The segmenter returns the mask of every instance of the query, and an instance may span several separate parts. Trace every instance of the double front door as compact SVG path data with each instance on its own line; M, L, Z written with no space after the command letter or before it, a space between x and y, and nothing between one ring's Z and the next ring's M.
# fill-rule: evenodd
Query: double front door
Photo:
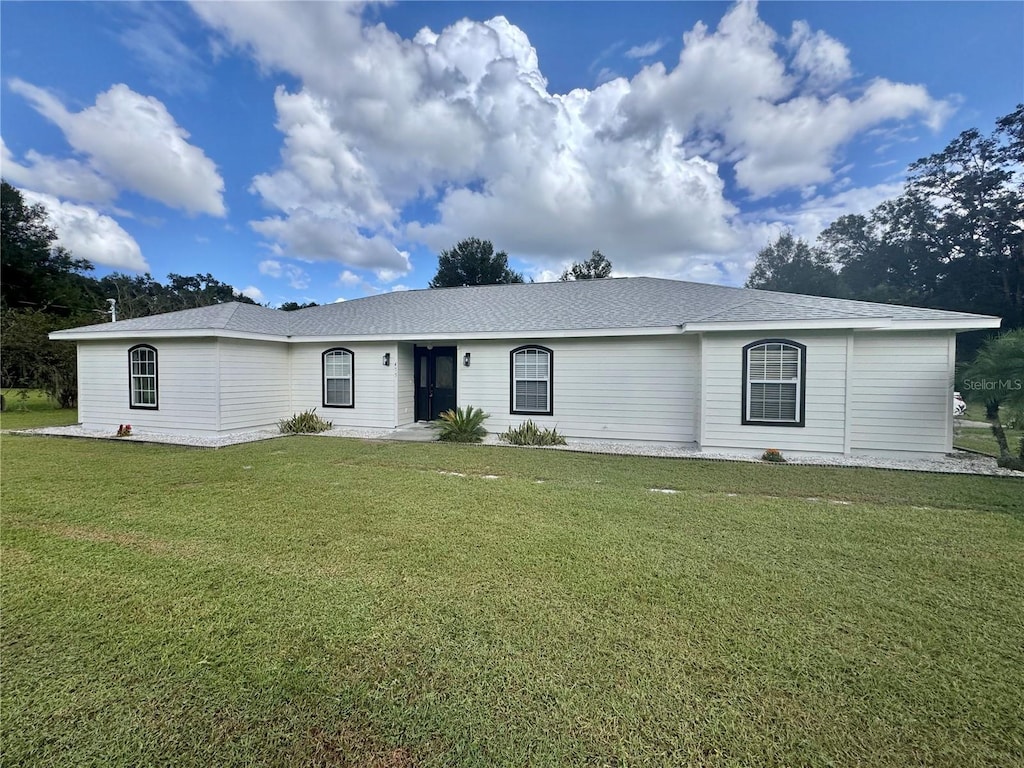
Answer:
M416 377L415 417L416 421L435 420L443 411L456 408L456 362L457 348L453 346L447 347L426 347L416 346L414 358Z

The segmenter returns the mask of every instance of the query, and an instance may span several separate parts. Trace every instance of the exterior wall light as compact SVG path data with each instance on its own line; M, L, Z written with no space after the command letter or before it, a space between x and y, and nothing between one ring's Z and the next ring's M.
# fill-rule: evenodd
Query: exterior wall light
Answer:
M471 361L471 353L466 352L463 357L463 363L464 367L470 367Z
M390 366L391 358L390 351L383 354L382 362L383 366L387 367Z

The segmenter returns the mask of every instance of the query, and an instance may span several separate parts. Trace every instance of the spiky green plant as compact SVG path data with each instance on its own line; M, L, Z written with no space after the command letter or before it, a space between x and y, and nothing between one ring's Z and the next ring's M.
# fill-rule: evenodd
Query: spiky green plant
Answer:
M482 423L489 416L482 409L468 406L465 409L461 408L451 409L440 414L438 421L432 425L438 430L438 439L444 441L473 443L482 441L487 432Z
M316 415L315 408L294 415L290 418L280 421L278 425L281 432L287 434L307 434L320 433L331 429L333 424Z
M527 421L517 427L510 427L498 437L503 441L514 445L529 446L543 446L566 445L565 438L557 432L557 428L541 428L531 420Z

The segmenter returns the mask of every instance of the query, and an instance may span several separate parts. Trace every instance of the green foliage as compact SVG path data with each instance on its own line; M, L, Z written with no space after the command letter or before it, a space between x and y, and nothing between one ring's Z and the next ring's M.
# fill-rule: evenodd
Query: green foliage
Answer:
M819 250L814 249L802 239L795 238L791 232L785 232L773 243L761 249L744 287L764 290L781 291L836 297L843 296L839 277Z
M991 339L984 343L974 359L967 367L963 374L963 389L968 399L982 399L986 405L986 417L991 423L992 432L998 442L1001 460L1012 458L1002 423L1000 412L1001 407L1011 411L1024 410L1024 327Z
M314 434L323 432L332 428L333 424L317 415L314 408L294 415L290 418L279 422L280 433L291 434Z
M566 445L566 439L558 433L556 428L541 428L530 419L517 427L510 427L500 435L500 439L513 445L530 446L545 446Z
M998 467L1024 472L1024 457L1005 456L1007 457L1000 457L997 461Z
M104 304L107 298L116 299L118 319L124 320L156 314L230 302L256 304L252 299L234 291L233 287L218 280L208 273L185 276L169 273L166 284L158 282L149 273L132 276L118 273L106 276L97 282L94 291L97 303Z
M612 263L598 250L593 250L590 258L582 263L575 263L568 269L563 272L559 279L561 281L567 281L608 278L612 271Z
M73 408L77 401L77 358L75 345L64 341L52 341L47 337L51 331L78 326L91 322L90 318L79 315L65 317L37 310L2 309L0 313L0 379L4 387L34 388L43 390L62 408Z
M297 303L299 302L289 301L281 304L278 308L283 311L292 311L320 306L315 302Z
M877 206L870 214L841 216L820 234L814 248L785 234L761 252L747 285L751 287L921 306L1002 316L1006 328L1024 327L1024 253L1021 248L1024 195L1024 104L998 121L994 131L987 137L975 129L964 131L941 151L913 163L902 194ZM962 339L962 347L971 350L981 339Z
M64 315L81 309L87 298L84 281L80 273L92 270L93 266L86 260L73 258L67 250L56 244L57 235L42 204L27 205L20 191L3 180L0 184L0 306L6 308L48 310Z
M458 408L446 411L440 414L439 420L432 425L438 430L438 439L449 442L472 443L481 442L488 432L482 425L488 416L482 409L469 406L465 408Z
M452 250L445 250L440 253L437 273L429 284L430 288L454 287L476 285L524 283L522 274L512 271L508 265L508 255L503 251L495 252L491 242L472 237L461 241Z
M780 451L774 448L770 448L765 450L761 457L763 461L771 463L786 463L786 460Z

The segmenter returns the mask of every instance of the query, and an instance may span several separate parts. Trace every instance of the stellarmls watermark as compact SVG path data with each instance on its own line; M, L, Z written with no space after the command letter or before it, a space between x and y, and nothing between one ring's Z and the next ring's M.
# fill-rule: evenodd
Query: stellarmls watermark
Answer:
M1001 393L1006 394L1019 391L1024 390L1024 378L979 378L964 379L962 389L974 392L983 392L995 394Z

